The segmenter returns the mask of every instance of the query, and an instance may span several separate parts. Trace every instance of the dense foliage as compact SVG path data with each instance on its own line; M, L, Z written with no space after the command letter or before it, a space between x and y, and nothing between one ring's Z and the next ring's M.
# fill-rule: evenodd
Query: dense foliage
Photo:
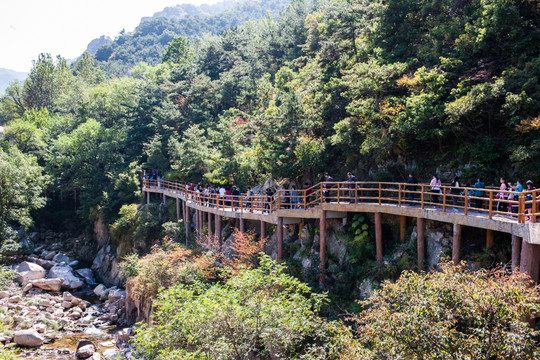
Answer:
M42 193L48 179L43 173L43 168L38 165L34 156L25 154L13 146L9 146L4 150L0 145L0 238L1 252L18 250L13 240L16 234L15 228L20 226L27 227L32 224L31 211L41 208L45 205L46 199Z
M425 274L405 272L396 283L385 282L377 293L363 303L368 309L355 318L359 326L357 332L364 345L371 350L373 359L394 358L398 353L400 359L538 359L538 344L535 338L539 334L525 320L540 309L540 288L531 286L525 275L517 273L509 273L503 269L497 269L490 271L469 271L462 267L447 263L442 265L442 271Z
M498 177L539 180L540 148L538 142L540 103L539 9L533 2L522 0L427 1L399 0L384 1L334 0L319 2L292 0L277 20L270 17L223 30L220 34L181 38L173 35L162 41L163 51L147 62L134 65L125 77L108 79L96 59L86 53L72 66L45 53L38 58L24 84L12 84L0 103L0 121L7 124L6 136L24 152L35 155L53 179L51 207L65 209L70 203L84 220L102 216L108 221L114 220L123 204L138 202L137 172L143 167L156 170L170 178L236 184L242 188L260 183L269 175L318 182L323 170L330 170L338 181L348 169L356 172L358 179L404 180L408 170L414 170L419 180L428 180L431 173L438 170L446 182L453 173L461 172L464 184L484 175L487 184L496 184ZM141 36L158 36L154 21L165 24L170 21L162 18L144 22L134 33L122 33L112 46L136 46L148 50ZM235 10L254 8L276 11L279 3L255 2ZM117 49L110 54L134 53Z
M162 12L151 18L144 19L134 31L129 33L122 31L114 41L98 48L95 55L99 67L114 75L127 75L136 64L142 62L154 65L160 62L169 43L179 36L192 39L200 37L204 34L216 35L220 32L234 26L238 26L250 20L257 20L269 16L275 17L287 4L288 0L255 0L240 2L236 4L226 3L221 3L213 5L204 5L197 8L186 4L173 8L167 8ZM181 10L181 14L177 14L174 10Z
M153 317L153 327L143 326L137 331L134 342L141 355L148 359L340 359L344 344L341 338L350 338L350 334L343 326L336 322L328 322L317 315L325 297L311 292L307 286L296 279L284 273L284 268L266 257L261 257L261 267L256 269L244 270L224 284L209 285L201 283L190 285L177 285L160 294Z

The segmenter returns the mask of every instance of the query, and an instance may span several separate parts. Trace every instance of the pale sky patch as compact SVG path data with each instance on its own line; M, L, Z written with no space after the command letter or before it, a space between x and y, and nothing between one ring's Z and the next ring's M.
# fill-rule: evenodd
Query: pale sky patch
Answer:
M49 53L54 57L60 55L67 59L73 59L82 54L90 41L103 35L113 38L123 29L130 32L139 24L142 17L150 16L166 7L184 3L189 3L197 5L217 3L221 0L66 0L0 0L0 67L17 71L28 72L40 53Z

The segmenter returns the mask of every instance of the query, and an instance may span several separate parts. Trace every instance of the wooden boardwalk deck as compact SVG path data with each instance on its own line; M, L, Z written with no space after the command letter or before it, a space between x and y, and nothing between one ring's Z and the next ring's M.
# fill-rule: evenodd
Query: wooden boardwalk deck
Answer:
M512 256L513 266L519 266L529 272L538 282L540 265L540 219L540 190L517 193L490 188L480 189L484 196L476 196L479 189L442 186L440 193L434 193L429 185L382 182L326 182L317 184L307 189L295 190L279 189L272 196L260 195L223 196L190 190L188 184L161 180L143 179L142 189L150 202L150 193L161 194L164 201L167 197L177 199L177 217L186 219L186 235L189 231L189 208L196 211L196 226L199 231L207 218L209 230L212 234L212 215L214 219L215 234L221 235L221 221L222 217L238 219L241 232L245 227L245 220L261 221L261 232L264 236L267 223L277 224L278 258L282 259L282 225L300 223L304 219L319 219L321 231L321 283L324 279L326 218L345 218L349 212L375 213L377 259L382 261L381 214L399 216L403 225L407 217L417 218L418 236L418 262L421 269L425 258L425 242L423 234L424 220L430 220L454 224L453 261L460 261L461 226L486 229L486 246L492 246L494 231L512 234ZM402 226L402 239L404 236L404 226Z

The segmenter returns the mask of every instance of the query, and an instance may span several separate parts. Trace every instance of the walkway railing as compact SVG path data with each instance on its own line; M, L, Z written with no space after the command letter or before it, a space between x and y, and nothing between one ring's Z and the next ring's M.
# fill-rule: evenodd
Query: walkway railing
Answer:
M161 180L143 179L143 190L150 190L154 189L180 195L184 199L200 206L206 206L222 210L258 213L271 213L281 209L296 210L306 210L319 206L323 203L342 204L358 204L365 203L389 206L410 207L460 213L466 216L472 215L522 223L529 221L536 222L540 217L539 207L540 201L540 190L524 191L519 193L491 188L480 189L445 186L440 186L440 192L432 191L432 186L425 184L412 184L389 182L322 182L306 189L281 189L271 196L263 195L222 195L190 190L188 184Z

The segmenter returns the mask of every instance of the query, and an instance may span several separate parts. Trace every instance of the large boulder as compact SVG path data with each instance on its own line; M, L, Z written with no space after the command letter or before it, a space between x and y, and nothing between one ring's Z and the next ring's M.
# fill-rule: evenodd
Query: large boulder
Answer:
M37 264L41 266L45 269L48 270L52 268L55 264L53 261L41 259L36 257L30 256L28 259L32 262Z
M24 346L35 347L42 345L45 339L34 329L29 329L25 330L21 330L14 333L14 342L18 345Z
M60 263L64 263L68 264L72 261L71 260L69 257L62 253L59 253L55 255L52 260L55 262Z
M25 261L21 263L16 267L14 271L18 276L18 280L21 284L25 284L32 280L40 279L45 278L46 274L46 270L42 267L37 264Z
M91 267L95 272L102 282L108 286L121 286L125 279L120 275L121 269L114 252L112 251L110 246L108 246L100 249L100 250L95 258Z
M89 268L85 268L83 269L79 269L75 270L76 274L83 278L83 279L87 285L93 286L97 284L96 280L93 274L93 271Z
M50 291L59 292L63 283L64 280L61 278L51 278L47 279L39 279L30 281L30 283L34 286L39 288L43 290Z
M96 349L96 347L94 343L89 340L83 339L81 340L80 340L77 346L76 352L76 356L80 359L86 359L90 357L95 353Z
M95 295L99 298L101 298L103 294L104 294L107 289L106 285L100 284L98 286L97 285L93 291Z
M56 265L50 269L48 274L48 278L60 278L64 280L62 285L62 289L73 290L77 290L83 286L82 280L77 277L73 274L73 270L70 266L66 265Z

